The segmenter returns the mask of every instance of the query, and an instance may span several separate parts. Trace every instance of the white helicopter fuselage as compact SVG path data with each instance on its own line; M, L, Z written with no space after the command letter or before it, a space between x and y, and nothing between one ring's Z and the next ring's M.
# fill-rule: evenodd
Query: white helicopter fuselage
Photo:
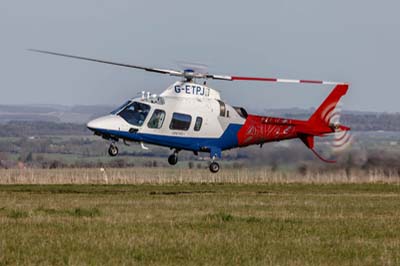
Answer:
M218 92L206 86L190 82L179 81L173 84L159 96L143 93L142 96L131 100L111 114L88 122L87 127L96 133L110 139L141 142L159 145L177 149L208 152L214 150L212 156L220 157L220 151L237 147L237 133L245 121L245 111L238 111L231 106L222 102ZM133 115L129 114L130 107Z

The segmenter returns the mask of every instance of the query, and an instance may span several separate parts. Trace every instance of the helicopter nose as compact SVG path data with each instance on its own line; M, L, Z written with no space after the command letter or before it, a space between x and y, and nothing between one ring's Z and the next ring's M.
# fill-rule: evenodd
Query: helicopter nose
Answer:
M103 129L113 129L119 126L120 122L118 118L112 115L108 115L106 116L100 117L96 119L89 121L86 126L87 126L87 128L93 131L95 131Z
M101 128L103 118L98 118L93 120L92 120L87 123L86 127L90 130L95 131L97 129Z

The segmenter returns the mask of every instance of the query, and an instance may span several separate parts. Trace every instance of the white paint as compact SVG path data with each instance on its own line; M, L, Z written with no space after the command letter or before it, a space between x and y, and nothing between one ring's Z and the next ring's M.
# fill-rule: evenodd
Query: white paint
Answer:
M91 128L95 128L128 132L131 128L138 129L138 133L153 134L155 135L166 136L196 137L201 138L219 138L230 124L244 124L245 120L237 113L233 107L225 103L226 113L229 113L229 117L220 117L220 103L219 105L220 96L219 92L204 85L200 85L195 83L179 81L171 85L160 95L162 101L152 101L150 97L144 98L141 96L131 100L134 101L144 103L150 106L150 110L142 126L137 126L131 125L118 115L108 115L91 121L86 125ZM174 113L179 113L189 115L192 117L190 127L187 131L170 129L170 124ZM152 116L155 110L163 110L165 113L164 121L161 128L149 128L148 123ZM197 117L203 118L201 129L198 131L194 131L195 122Z

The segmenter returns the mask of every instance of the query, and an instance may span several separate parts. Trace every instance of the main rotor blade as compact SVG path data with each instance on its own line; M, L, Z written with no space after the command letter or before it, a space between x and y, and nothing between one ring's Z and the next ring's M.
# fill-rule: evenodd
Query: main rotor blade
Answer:
M254 77L235 76L221 75L216 75L196 72L184 70L185 71L180 71L168 69L153 68L135 65L114 62L103 60L85 57L61 53L42 50L32 49L27 49L30 51L46 54L66 57L76 59L89 61L119 66L144 70L150 72L158 73L163 74L168 74L174 76L185 77L189 81L194 78L209 79L232 81L238 80L241 81L259 81L266 82L289 83L304 83L313 84L336 85L343 85L348 84L343 82L326 81L312 80L306 80L284 79L276 78Z
M258 81L267 82L288 83L303 83L314 84L333 85L344 85L347 83L341 82L329 81L309 80L304 80L286 79L274 78L254 77L233 76L215 75L207 75L207 79L208 78L219 80L223 80L234 81L236 80L241 81Z
M32 49L28 49L29 51L41 53L46 54L71 58L76 59L89 61L107 64L119 66L124 67L139 69L147 71L152 72L163 74L167 74L175 76L182 76L183 74L182 72L174 70L164 69L152 68L134 65L114 62L91 58L73 55L54 52L42 50Z

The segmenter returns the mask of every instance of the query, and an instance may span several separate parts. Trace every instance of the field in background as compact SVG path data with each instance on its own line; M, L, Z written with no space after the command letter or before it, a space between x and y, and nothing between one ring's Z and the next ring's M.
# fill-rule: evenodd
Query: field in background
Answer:
M84 122L94 115L95 110L84 108L62 109L54 113L52 107L37 107L38 117L29 108L25 109L0 106L0 122L5 122L0 128L0 265L16 264L25 265L133 265L137 264L154 265L240 265L400 265L400 149L400 131L399 114L353 114L342 120L353 129L354 141L341 154L333 150L328 138L316 141L318 149L326 157L339 159L337 164L323 164L298 140L266 144L262 150L256 146L224 152L221 170L218 174L211 174L207 168L209 159L207 153L196 158L191 152L181 152L178 165L171 167L166 163L170 150L149 145L150 150L146 151L133 143L128 147L119 142L120 156L111 159L107 154L108 142L90 134L83 124L41 122L35 120ZM17 119L32 121L10 121Z
M309 170L305 166L295 171L291 170L275 170L271 167L259 168L229 168L228 164L217 174L210 173L205 162L201 169L193 168L194 169L170 167L166 168L160 167L147 168L143 167L129 168L71 168L49 169L0 169L0 184L159 184L206 183L253 184L276 183L315 183L324 184L347 183L385 183L400 184L399 170L387 170L379 169L363 170L350 168L340 169L335 168L330 170L325 169L319 170L313 169Z
M4 116L4 112L18 115L31 115L31 107L0 106L0 124L3 116L6 123L0 125L0 168L41 168L45 169L64 168L88 168L155 167L168 167L167 158L171 154L171 149L148 145L149 150L143 150L136 142L126 146L120 140L118 144L120 155L115 158L110 158L107 153L109 143L90 132L84 124L58 123L33 120L29 121L9 121L10 117ZM361 113L357 112L342 121L347 125L351 127L352 141L338 149L334 137L316 138L316 149L326 158L337 160L336 168L356 168L369 171L376 168L400 172L399 158L400 154L400 114L381 114ZM223 153L223 161L231 164L232 168L253 167L269 167L280 170L288 168L296 168L305 165L309 168L331 168L318 160L311 151L307 149L300 140L285 141L265 144L261 150L258 146L230 150ZM179 162L177 166L181 168L201 168L205 160L209 161L209 154L201 152L198 158L191 152L182 151L179 155ZM287 116L297 118L306 118L310 116L299 110L292 110L293 114L282 110L277 113L271 110L267 114L278 116ZM72 112L81 112L86 115L96 115L96 108L77 108L70 109L66 108L60 108L61 114ZM54 114L52 107L34 107L38 113ZM104 112L104 108L100 108L99 113Z
M133 265L137 264L154 265L377 265L400 265L400 188L398 184L257 184L250 185L234 184L186 184L147 185L54 185L50 186L16 185L0 186L0 264L77 265Z

